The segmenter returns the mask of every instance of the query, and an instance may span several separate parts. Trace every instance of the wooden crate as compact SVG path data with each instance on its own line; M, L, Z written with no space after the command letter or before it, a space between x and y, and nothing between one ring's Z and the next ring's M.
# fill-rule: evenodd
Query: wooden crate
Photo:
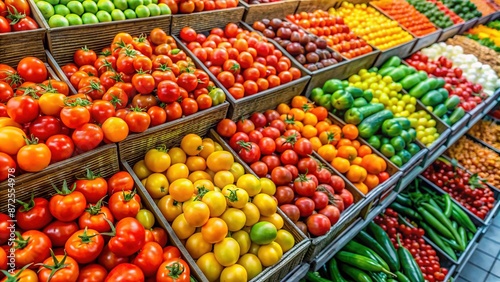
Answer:
M329 8L333 7L338 3L342 2L343 1L335 0L300 0L300 1L296 10L296 13L305 12L312 12L319 9L323 10L328 11Z
M116 144L109 144L77 156L51 165L41 172L35 173L27 173L14 177L14 187L8 186L9 180L0 183L0 201L5 204L0 207L3 212L7 207L7 203L11 204L11 198L7 189L15 188L15 192L13 194L16 199L25 200L29 199L32 193L35 193L35 196L41 196L45 197L51 195L54 191L52 184L56 185L59 188L64 179L70 184L76 180L76 176L81 176L87 167L96 173L100 173L104 177L108 177L119 170L119 165Z
M42 23L43 19L37 11L36 5L31 1L29 1L30 8L32 13L31 17L36 21L39 26L38 29L26 31L20 31L5 33L0 33L0 63L6 64L15 67L21 58L28 56L33 56L42 59L45 55L44 49L44 44L46 29Z
M74 53L77 49L85 46L96 51L98 54L104 47L108 47L117 33L122 32L138 35L148 32L157 27L161 28L167 32L170 30L171 20L171 15L165 15L153 17L109 22L65 27L50 28L47 21L43 17L38 8L33 10L42 20L43 27L47 30L47 46L53 56L58 63L63 65L72 62Z
M174 34L174 37L177 41L178 45L182 47L188 54L204 71L208 73L212 81L214 81L217 87L221 88L226 94L227 99L231 105L229 109L227 117L234 120L241 117L246 116L252 113L266 110L270 108L276 108L281 103L287 103L291 101L293 97L301 94L306 86L310 78L303 70L301 78L279 86L274 88L259 92L253 95L244 97L240 99L235 99L229 92L216 78L196 57L193 53L182 44L178 38ZM254 30L243 22L237 23L243 28L247 30ZM300 69L300 65L289 56L287 57L291 60L293 66ZM269 39L267 40L276 46L274 48L280 48L277 43Z
M259 20L266 19L280 18L281 19L285 18L287 15L294 14L300 1L296 0L283 0L278 2L258 4L249 4L244 0L240 0L240 4L245 8L245 14L243 18L243 21L250 25Z
M303 233L278 209L278 213L284 218L284 229L290 232L293 236L296 243L293 248L283 255L282 259L274 266L266 268L257 276L252 279L250 282L277 281L283 277L296 266L301 263L308 248L310 243ZM147 201L148 207L156 217L160 219L167 228L166 229L170 236L180 243L180 241L171 227L157 206L133 171L131 167L134 163L143 158L145 153L136 151L129 162L122 158L123 165L135 179L138 187L142 194L141 197ZM145 152L159 144L163 144L168 148L178 145L183 137L190 133L194 133L203 136L211 137L215 142L223 143L222 139L218 136L216 132L212 130L208 131L207 127L199 127L191 128L183 127L187 128L182 132L175 134L176 138L165 138L164 134L159 133L149 136L152 145L145 148ZM198 281L209 281L200 270L200 276ZM188 260L194 262L186 250L184 253ZM243 163L236 154L235 161ZM216 125L216 122L210 125Z
M187 26L191 27L198 32L208 31L215 27L225 26L228 23L233 22L237 22L242 21L245 10L244 6L238 6L238 7L219 10L198 12L199 13L185 14L177 14L172 16L171 33L172 34L178 35L181 29Z

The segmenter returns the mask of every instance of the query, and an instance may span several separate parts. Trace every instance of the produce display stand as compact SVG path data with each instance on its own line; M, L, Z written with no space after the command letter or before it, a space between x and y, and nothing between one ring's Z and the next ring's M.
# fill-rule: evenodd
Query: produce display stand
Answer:
M262 19L283 18L290 14L294 14L297 8L300 1L298 0L284 0L276 2L268 3L264 3L256 5L252 4L248 4L245 0L240 0L240 5L245 7L245 14L243 18L244 22L250 25L257 21Z
M230 22L237 22L242 21L245 9L242 5L237 7L224 9L220 10L206 11L188 14L180 14L172 15L171 26L171 34L175 35L179 34L181 29L187 26L191 27L198 32L203 31L207 31L214 27L223 26Z
M297 8L296 13L301 12L314 12L314 11L319 9L323 10L328 11L328 9L332 7L336 4L342 1L336 0L300 0Z
M186 53L195 61L198 67L208 73L213 82L226 93L226 100L231 104L227 117L234 120L249 115L254 112L258 112L266 110L270 108L275 108L281 103L289 103L293 97L302 93L310 79L310 76L306 74L306 72L302 71L302 77L285 84L239 99L235 99L223 85L219 83L215 76L210 72L206 66L199 61L196 57L179 39L176 35L172 35L177 42L178 46L181 46ZM246 30L254 31L253 29L243 22L238 22L239 26ZM292 61L293 66L300 69L300 65L284 52L282 53ZM268 39L276 48L280 48L277 43L272 40ZM207 34L207 30L203 30Z
M87 47L94 50L98 53L105 47L109 46L115 36L118 32L125 32L136 35L142 34L145 30L149 31L157 27L161 28L167 32L170 30L171 20L171 15L164 15L138 19L133 19L92 24L64 27L53 28L49 27L48 23L43 17L39 9L35 8L32 12L38 17L42 19L42 25L47 31L47 46L53 56L58 63L62 65L72 62L73 55L77 48Z
M284 277L281 281L286 282L299 282L302 276L303 278L309 270L310 269L310 265L307 263L302 263L294 268L288 275Z

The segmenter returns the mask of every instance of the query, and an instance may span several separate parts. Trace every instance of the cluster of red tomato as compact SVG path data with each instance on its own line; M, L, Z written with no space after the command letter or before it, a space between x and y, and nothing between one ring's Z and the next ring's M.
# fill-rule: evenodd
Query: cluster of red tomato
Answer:
M286 125L276 110L269 110L264 113L254 113L249 119L241 120L236 123L228 119L222 120L217 127L217 132L222 136L228 138L229 145L245 163L249 164L252 170L260 177L270 178L278 187L275 196L280 207L283 211L305 234L309 233L313 236L320 236L326 234L335 223L339 220L341 212L353 203L353 195L345 187L343 179L338 176L334 175L317 160L312 157L313 149L312 143L296 129L286 129ZM298 220L303 219L306 223Z
M69 188L65 181L62 188L56 190L56 194L49 199L38 197L20 205L15 214L17 233L12 246L10 225L12 218L5 214L0 214L0 255L0 270L7 270L7 256L14 256L15 272L8 275L8 281L19 279L23 281L50 281L54 282L99 281L144 281L147 277L156 281L170 281L174 277L179 281L190 282L190 268L182 258L179 249L167 245L168 239L166 231L159 227L154 227L154 217L150 211L141 208L141 199L134 191L134 181L129 173L122 171L115 174L107 180L87 170L87 176L79 179ZM109 196L107 206L103 205L102 198Z
M210 11L237 7L239 1L235 0L159 0L158 3L164 3L168 5L170 9L172 14L189 14L195 12Z
M486 94L482 90L482 85L472 83L463 76L463 70L453 66L452 61L443 56L442 56L435 60L431 60L419 51L406 60L406 62L418 70L422 70L437 77L441 77L444 78L445 82L444 88L448 91L450 96L453 95L460 97L460 101L459 106L463 108L467 112L472 110L486 98Z
M239 99L292 81L301 78L300 70L292 66L292 62L263 37L257 33L245 30L233 23L229 23L224 29L218 28L213 28L207 36L188 27L183 28L180 33L180 37L199 60L203 62L235 99Z
M0 33L5 33L13 31L20 31L38 29L39 27L35 20L30 17L31 11L28 0L0 0Z
M328 45L340 53L347 58L353 58L370 52L373 50L371 46L367 44L364 40L357 37L344 22L343 18L331 16L328 12L322 10L318 10L311 13L302 12L294 15L288 15L287 19L315 35L325 39Z
M441 267L436 251L431 245L427 244L423 238L425 231L420 228L410 227L402 223L400 225L399 222L398 213L388 207L385 212L374 219L375 223L381 226L383 230L387 232L393 245L398 249L397 236L400 236L401 242L404 247L409 250L415 260L420 267L425 279L430 282L439 281L444 281L444 280L449 270Z

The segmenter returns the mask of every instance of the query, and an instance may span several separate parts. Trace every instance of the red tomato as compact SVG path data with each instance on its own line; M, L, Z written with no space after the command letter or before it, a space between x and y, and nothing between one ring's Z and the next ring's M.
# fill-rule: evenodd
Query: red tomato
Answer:
M271 171L271 173L274 169L275 168L281 165L280 158L274 155L266 155L268 156L263 156L261 160L263 162L267 165L268 169L268 171Z
M39 106L38 101L30 96L17 96L8 100L7 105L6 103L7 108L7 112L11 119L18 123L27 123L33 121L39 114Z
M301 197L297 199L294 204L299 208L301 218L302 217L306 217L310 216L313 212L315 208L315 205L313 200L309 198L305 197Z
M296 193L301 196L312 197L314 196L316 191L317 185L313 180L309 178L304 175L299 175L299 177L294 180L294 188Z
M278 202L278 206L279 205L289 204L292 203L295 196L294 193L294 191L291 187L287 186L279 186L276 188L276 192L275 195L274 195Z
M87 203L85 197L81 192L77 191L71 191L68 186L66 182L63 182L62 189L56 189L57 194L51 197L49 204L50 211L53 216L57 219L61 221L66 222L72 221L78 218L84 211Z
M72 139L75 145L80 151L85 152L95 149L102 142L104 138L104 134L102 130L97 124L87 123L76 128L72 135Z
M346 209L353 204L354 198L353 200L353 196L347 189L343 189L340 195L341 196L344 203L344 205Z
M292 183L292 173L284 167L279 166L272 169L271 176L272 181L277 185L288 185L291 181Z
M21 205L18 209L16 213L16 217L17 223L21 229L26 230L40 230L52 221L52 216L49 210L49 203L47 199L41 198L34 198L34 194L32 194L30 201L26 202L26 203L19 200L17 202Z
M60 133L62 129L62 126L60 121L54 117L50 116L40 116L30 123L29 130L30 133L40 140L44 141L48 139L48 138L52 136Z
M98 262L100 266L101 265L108 271L112 270L114 267L120 264L128 263L129 261L129 257L127 256L119 256L112 252L110 250L108 245L106 245L101 253L98 258Z
M295 205L291 204L283 204L285 205L281 205L280 208L286 216L295 223L299 220L300 216L300 212L299 208Z
M128 113L125 117L125 122L126 122L128 126L130 131L133 132L138 133L146 131L149 127L151 122L151 118L146 111L145 113L141 108L132 108L132 111Z
M180 34L180 38L185 41L189 43L190 42L195 41L197 37L197 33L196 32L193 28L189 27L185 27L181 29Z
M146 277L151 277L155 276L159 268L163 261L163 250L159 243L153 242L147 242L142 248L137 255L133 261L133 264L139 267L142 271Z
M66 241L65 245L65 249L68 255L75 259L79 264L86 264L91 262L95 260L99 255L104 247L104 239L101 234L97 231L92 229L84 229L76 232Z
M38 277L39 281L65 282L76 281L78 277L79 271L79 267L77 262L73 258L66 255L52 255L52 257L47 258L40 267L38 271ZM54 273L53 269L58 269Z
M73 140L69 136L62 134L57 134L59 135L54 135L48 138L45 143L51 152L51 161L52 163L64 160L69 158L73 155L74 149L74 145Z
M42 61L37 58L33 57L25 57L19 62L17 67L17 71L21 77L27 81L37 83L41 83L47 79L47 69L45 65Z
M309 233L314 236L321 236L327 233L330 229L331 225L330 221L328 217L322 214L316 214L309 216L306 222Z
M16 242L14 242L13 247L15 247L15 263L17 268L21 268L28 264L34 263L34 264L42 262L48 257L50 256L50 249L52 246L50 239L43 233L39 231L35 230L30 230L23 233L17 233L15 237Z
M167 103L171 103L178 100L180 96L180 92L179 87L176 82L166 80L159 83L157 89L157 93L158 99L162 102Z
M326 205L323 209L319 210L319 213L325 215L330 220L331 226L335 225L335 223L337 223L340 217L340 210L336 206L330 205Z
M90 264L80 269L78 278L78 282L91 282L104 281L104 280L108 274L106 269L102 266L98 264Z
M181 282L190 282L190 269L186 262L179 258L172 258L174 259L167 260L161 264L158 270L156 277L156 282L174 282L172 281ZM172 279L173 276L176 279Z
M115 236L111 237L108 244L110 251L114 253L119 256L129 256L135 253L140 250L143 246L145 242L145 229L137 219L131 217L127 217L118 221L115 227Z

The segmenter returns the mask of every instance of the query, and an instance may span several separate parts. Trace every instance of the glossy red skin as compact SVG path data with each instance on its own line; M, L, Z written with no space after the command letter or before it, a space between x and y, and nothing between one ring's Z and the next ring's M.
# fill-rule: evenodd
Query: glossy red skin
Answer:
M26 230L38 230L42 229L51 222L53 218L49 210L49 203L47 199L41 198L34 198L32 204L29 201L28 203L31 207L27 212L23 206L19 207L16 213L16 217L17 223L21 229Z

